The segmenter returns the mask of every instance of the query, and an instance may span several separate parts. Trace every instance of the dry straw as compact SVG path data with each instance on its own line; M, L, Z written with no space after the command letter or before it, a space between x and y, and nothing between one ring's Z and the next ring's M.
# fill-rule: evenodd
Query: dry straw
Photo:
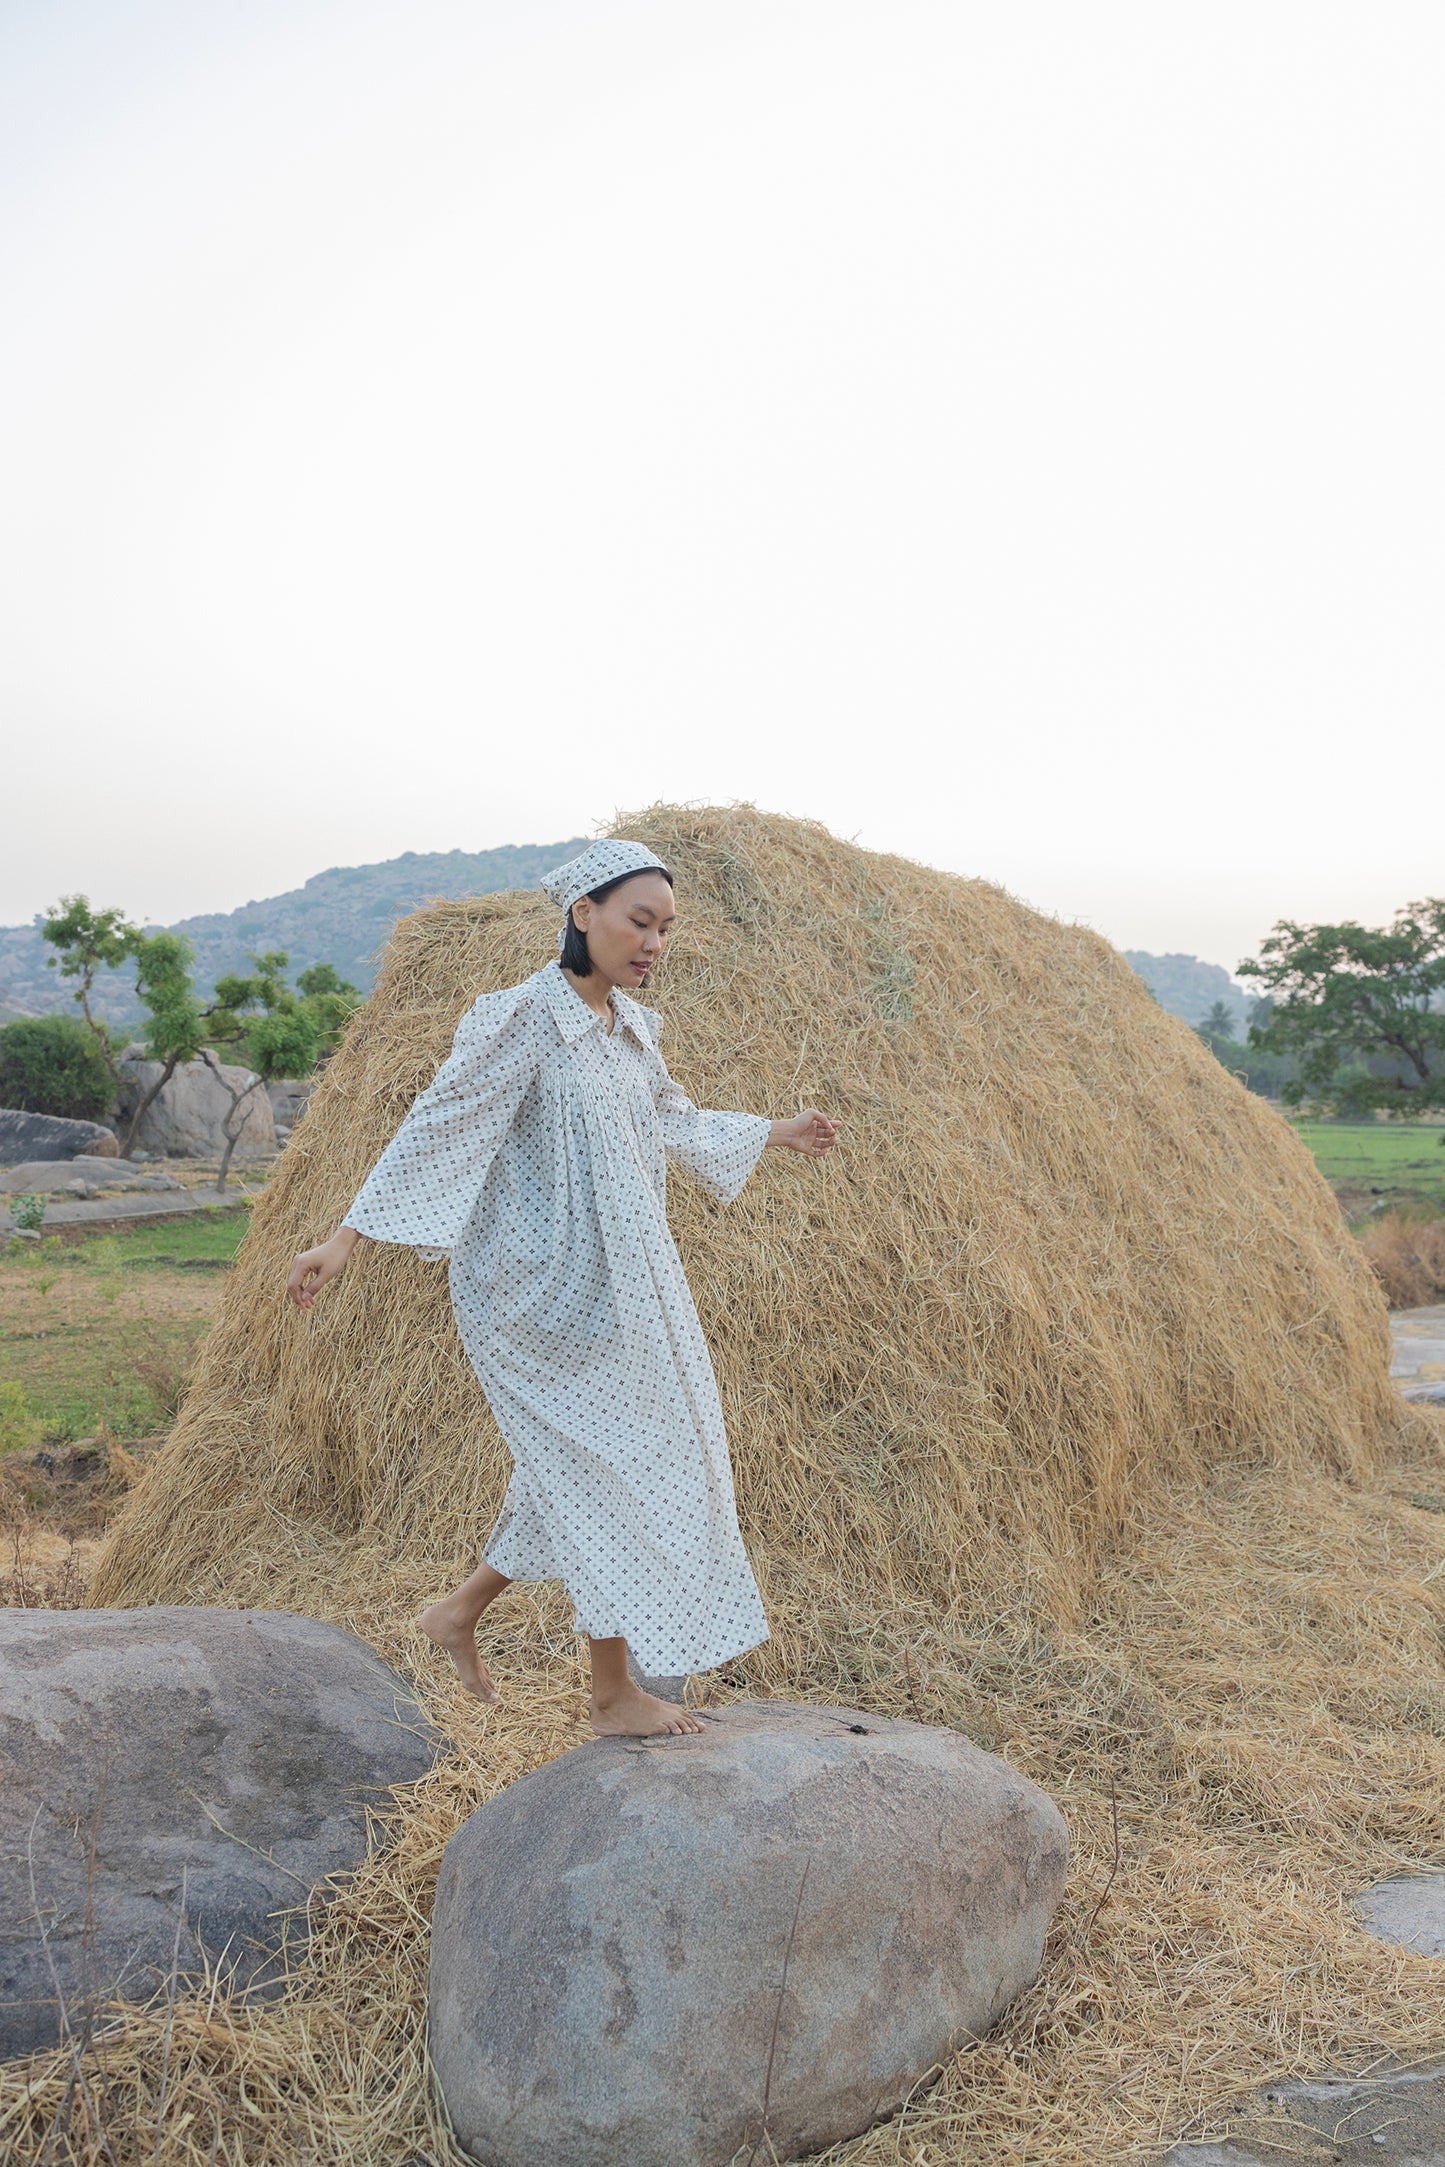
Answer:
M1353 1926L1347 1893L1407 1860L1440 1857L1445 1778L1438 1427L1402 1414L1387 1382L1387 1324L1378 1290L1305 1151L1279 1116L1244 1091L1094 935L1035 915L996 889L865 853L811 825L735 810L656 809L620 822L674 868L684 917L656 991L675 1071L703 1103L777 1110L813 1101L846 1122L846 1146L825 1163L769 1160L728 1212L677 1184L674 1221L720 1375L748 1540L775 1624L773 1642L709 1689L787 1692L955 1723L1050 1787L1072 1822L1077 1868L1043 1978L991 2041L962 2052L900 2120L830 2155L840 2161L1088 2166L1140 2157L1263 2075L1427 2054L1445 2045L1445 1995L1428 1962L1383 1948ZM176 1431L109 1543L91 1600L263 1603L339 1618L420 1674L459 1750L403 1807L389 1843L337 1898L290 1997L259 2013L189 1995L119 2023L88 2052L37 2059L0 2099L0 2134L57 2160L393 2163L452 2157L425 2084L420 2042L427 1912L442 1843L473 1804L582 1735L578 1657L557 1591L514 1592L489 1616L483 1637L511 1697L495 1717L464 1701L410 1630L413 1606L471 1558L500 1498L506 1457L454 1337L442 1267L370 1247L307 1321L280 1299L290 1254L330 1231L476 993L520 979L555 951L552 911L512 895L435 906L398 929L371 1005L331 1067L263 1200Z
M1362 1231L1361 1246L1392 1308L1405 1308L1433 1304L1445 1296L1445 1218L1424 1218L1413 1212L1393 1211L1369 1223Z

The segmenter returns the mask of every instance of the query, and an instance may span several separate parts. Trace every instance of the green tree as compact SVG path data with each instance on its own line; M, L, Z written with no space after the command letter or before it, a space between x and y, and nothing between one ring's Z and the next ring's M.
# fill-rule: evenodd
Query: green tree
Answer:
M58 967L61 976L81 980L73 998L81 1006L86 1026L95 1038L108 1069L113 1091L120 1084L119 1072L106 1026L91 1013L90 996L99 969L116 969L136 952L145 935L116 908L94 910L84 894L66 897L42 919L41 936L61 952L47 959L51 968Z
M244 1125L247 1101L264 1080L306 1076L337 1040L342 1024L358 1003L357 990L341 980L331 964L315 965L301 975L295 991L284 982L290 955L277 951L249 957L254 969L248 978L233 973L217 981L215 1006L207 1014L208 1048L201 1053L231 1103L222 1124L225 1145L217 1177L218 1192L225 1188L232 1156ZM238 1085L223 1070L212 1048L239 1050L251 1067Z
M356 989L340 978L330 963L315 964L300 975L295 990L285 983L289 954L280 950L250 957L254 970L250 977L227 976L216 983L216 1006L207 1036L211 1045L236 1047L263 1078L304 1077L335 1049L346 1021L360 1003Z
M104 1116L115 1094L115 1084L102 1030L88 1029L74 1016L52 1015L19 1019L0 1029L0 1106L92 1122Z
M290 956L283 950L249 957L255 969L247 978L232 973L218 980L208 1037L212 1046L236 1049L263 1080L310 1073L319 1053L322 1033L284 979Z
M1407 905L1388 928L1367 928L1354 923L1306 926L1282 920L1262 944L1259 958L1240 964L1240 975L1258 980L1273 1003L1265 1017L1251 1026L1250 1045L1297 1060L1297 1072L1282 1088L1289 1103L1332 1099L1359 1111L1382 1106L1393 1114L1410 1115L1445 1103L1445 899L1433 898Z
M170 932L137 937L138 989L151 1018L144 1035L147 1053L162 1068L133 1113L123 1149L130 1152L145 1113L182 1062L203 1057L233 1101L223 1126L227 1142L225 1167L241 1129L236 1120L243 1103L264 1080L307 1075L336 1042L345 1019L360 1002L355 990L340 980L331 965L316 965L303 976L314 988L301 996L284 981L290 957L284 950L250 956L250 975L228 974L217 981L214 1002L202 1008L191 981L193 953L187 940ZM228 1052L238 1056L251 1073L233 1093L214 1055Z
M329 1059L339 1045L346 1023L364 1001L355 986L342 979L330 963L318 963L299 974L296 983L305 1010L319 1026L323 1037L317 1059ZM304 1071L289 1071L299 1075Z
M310 966L298 975L296 982L298 993L309 998L326 995L334 995L350 999L353 1003L360 1002L356 987L340 978L334 966L327 961Z
M230 974L218 981L213 1002L203 1008L192 984L193 950L184 937L165 931L147 935L115 908L95 910L84 895L63 897L42 921L42 936L60 952L50 962L65 976L80 980L74 999L80 1004L90 1037L106 1071L106 1087L97 1104L93 1087L79 1097L59 1080L60 1039L47 1043L43 1106L31 1107L22 1082L12 1083L10 1103L25 1110L55 1111L82 1103L103 1112L123 1081L105 1024L91 1012L90 999L99 972L136 959L138 995L149 1017L142 1035L147 1056L160 1067L155 1081L142 1093L130 1117L122 1149L131 1152L144 1118L179 1066L198 1057L204 1048L236 1050L260 1080L305 1076L335 1049L346 1022L361 998L329 963L317 963L301 974L295 990L284 980L290 957L282 950L251 956L251 975ZM77 1059L73 1040L64 1040L71 1068ZM48 1027L67 1020L32 1019ZM254 1084L248 1079L240 1098L248 1097Z
M304 1078L315 1068L322 1048L323 1032L316 1022L300 1005L260 1016L247 1032L246 1045L250 1060L265 1079Z
M124 1156L131 1152L145 1115L180 1065L195 1058L206 1040L206 1017L195 994L191 975L194 953L185 937L164 931L137 939L137 990L149 1016L142 1037L148 1057L161 1065L157 1079L142 1093L131 1116L122 1148Z
M1214 1001L1207 1015L1196 1027L1199 1036L1212 1045L1216 1043L1234 1044L1236 1021L1234 1013L1223 999Z

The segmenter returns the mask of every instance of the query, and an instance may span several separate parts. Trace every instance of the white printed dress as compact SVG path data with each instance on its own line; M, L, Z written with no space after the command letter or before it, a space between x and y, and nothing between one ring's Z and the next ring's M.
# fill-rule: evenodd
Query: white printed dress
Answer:
M370 1239L409 1243L430 1257L449 1253L451 1298L463 1343L513 1457L514 1473L484 1557L513 1580L562 1579L575 1606L578 1632L597 1637L624 1636L644 1673L672 1676L709 1669L768 1637L761 1600L741 1542L720 1403L702 1331L665 1215L666 1162L677 1161L725 1203L736 1197L761 1154L771 1125L764 1116L697 1110L670 1077L658 1050L659 1016L616 991L613 1032L551 963L521 985L480 998L459 1025L450 1057L413 1106L344 1221Z

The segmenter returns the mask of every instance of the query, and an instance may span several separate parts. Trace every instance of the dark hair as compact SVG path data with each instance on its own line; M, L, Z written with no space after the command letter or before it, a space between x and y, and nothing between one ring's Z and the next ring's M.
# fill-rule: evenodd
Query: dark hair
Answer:
M561 967L579 977L589 976L593 968L585 935L576 925L569 906L564 923L564 935L559 959ZM639 868L635 871L619 875L588 892L589 899L598 903L626 882L644 873L656 872L672 886L674 877L664 866Z

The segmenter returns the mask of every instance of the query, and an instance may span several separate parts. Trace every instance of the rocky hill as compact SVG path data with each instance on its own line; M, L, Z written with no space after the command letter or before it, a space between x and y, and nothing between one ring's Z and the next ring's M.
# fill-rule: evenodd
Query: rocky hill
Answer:
M197 985L207 997L219 975L247 969L249 953L280 949L289 952L293 973L317 961L331 961L345 979L369 992L378 954L397 919L429 900L532 887L544 872L584 847L585 838L573 838L550 844L505 846L486 852L409 853L378 864L327 869L292 892L248 903L229 913L206 914L182 920L171 929L188 937L195 948ZM73 986L46 963L54 951L42 940L37 924L0 929L0 1021L70 1008ZM141 1018L130 969L108 975L94 1002L99 1013L118 1026L130 1026Z
M378 955L397 919L429 900L532 887L544 872L584 846L585 839L574 838L546 845L510 845L484 852L408 853L378 864L330 868L285 894L248 903L231 912L198 915L173 926L194 944L197 986L207 998L218 975L246 971L250 953L284 948L294 972L327 960L364 993L370 990ZM1221 966L1187 955L1128 950L1124 956L1166 1010L1196 1025L1216 1000L1225 1000L1243 1024L1250 996ZM53 952L41 938L37 924L0 929L0 1019L70 1009L72 985L47 965ZM97 1011L119 1027L136 1025L142 1013L133 991L133 971L113 973L98 991Z
M1196 1025L1204 1019L1216 1001L1222 1001L1232 1010L1242 1037L1250 1005L1257 995L1236 982L1223 967L1183 953L1157 955L1144 951L1124 950L1125 959L1150 988L1159 1004L1168 1012Z

